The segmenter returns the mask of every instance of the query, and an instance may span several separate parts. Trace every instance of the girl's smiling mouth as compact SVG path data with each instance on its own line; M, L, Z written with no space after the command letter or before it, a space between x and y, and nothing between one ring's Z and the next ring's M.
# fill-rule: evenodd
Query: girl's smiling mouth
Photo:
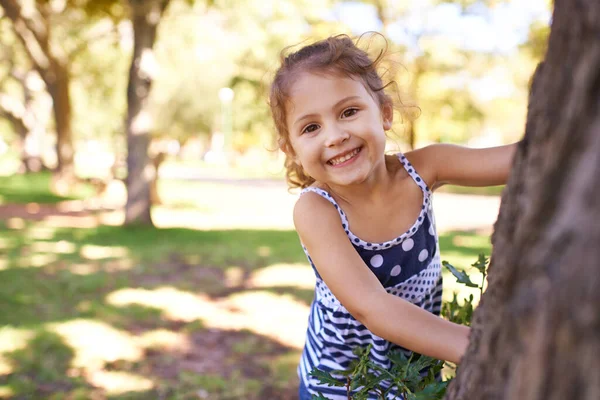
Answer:
M347 165L356 159L358 155L361 151L363 147L359 147L354 149L336 156L327 161L327 164L334 167L341 167Z

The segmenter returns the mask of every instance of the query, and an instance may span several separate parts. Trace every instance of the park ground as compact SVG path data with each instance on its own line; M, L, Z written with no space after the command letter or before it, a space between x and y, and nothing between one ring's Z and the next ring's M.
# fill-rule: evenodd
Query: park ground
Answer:
M0 398L31 399L295 399L297 387L296 366L302 346L314 279L292 227L291 210L296 196L287 192L283 182L266 180L205 180L189 181L161 180L159 188L163 205L154 207L153 217L159 229L118 226L122 220L123 187L109 187L102 198L86 199L85 191L68 198L49 193L47 174L0 177ZM434 197L442 258L460 267L468 267L480 253L490 254L489 236L498 211L499 197L438 193ZM446 271L444 299L450 299L454 290L461 290L461 296L469 295Z

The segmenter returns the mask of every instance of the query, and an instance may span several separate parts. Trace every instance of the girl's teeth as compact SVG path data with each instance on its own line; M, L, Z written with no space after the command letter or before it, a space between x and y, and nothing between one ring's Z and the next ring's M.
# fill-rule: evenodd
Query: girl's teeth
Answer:
M336 165L344 162L350 159L356 155L359 151L359 149L357 149L342 157L339 157L330 161L330 162L332 165Z

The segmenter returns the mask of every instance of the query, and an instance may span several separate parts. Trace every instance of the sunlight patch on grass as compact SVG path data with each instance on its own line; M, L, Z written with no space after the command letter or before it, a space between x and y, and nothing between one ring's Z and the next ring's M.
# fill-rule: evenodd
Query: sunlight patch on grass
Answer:
M120 259L109 260L104 262L102 268L105 271L109 272L113 272L129 270L133 268L135 264L133 260L129 258L118 258Z
M21 329L8 326L0 328L0 354L14 351L22 349L26 347L28 342L34 335L33 331L28 329Z
M202 261L202 256L199 254L184 254L186 255L182 255L183 258L188 264L193 265L197 265L201 263Z
M0 399L8 399L12 398L15 394L13 389L7 386L0 386Z
M32 251L43 253L71 254L76 252L76 244L65 240L61 240L56 242L52 242L44 241L34 242L31 246Z
M114 272L130 270L134 267L134 261L128 258L121 259L117 259L100 262L72 263L69 264L68 268L74 275L89 275L97 273L101 271L108 272Z
M55 236L56 228L40 224L36 224L29 229L28 236L29 238L37 240L50 240Z
M0 259L0 271L2 271L8 269L9 265L9 261L5 259Z
M14 245L13 241L7 238L0 237L0 248L1 250L5 250L13 247Z
M138 361L144 356L141 348L134 337L126 332L118 330L109 325L102 322L93 320L78 319L60 323L48 324L48 328L61 336L68 345L73 348L75 352L75 356L72 362L72 367L77 367L94 370L101 369L106 362L112 362L118 360Z
M129 392L136 392L151 390L154 386L154 382L151 380L140 375L127 372L115 371L96 371L88 377L88 381L95 386L103 388L110 395L117 395Z
M8 218L6 222L7 227L11 229L19 230L25 228L25 222L22 218L14 217L12 218Z
M78 275L90 275L96 273L100 270L100 266L98 264L88 263L74 263L69 266L69 269L73 274Z
M276 340L281 343L296 348L302 348L304 344L306 324L309 311L309 306L299 302L289 295L280 295L268 292L259 291L255 292L246 292L233 295L226 299L225 303L232 311L232 318L226 318L224 314L218 321L207 321L207 326L214 324L223 329L241 329L245 328Z
M235 266L231 266L225 270L225 285L229 288L241 286L243 283L245 272L243 268Z
M0 377L12 374L15 372L15 368L11 362L7 359L4 356L0 355Z
M14 372L14 368L12 364L3 356L0 353L0 376L10 374Z
M133 304L138 304L163 310L165 317L175 320L191 321L199 319L204 320L206 327L211 328L237 330L247 329L275 340L285 345L300 348L304 345L306 324L309 307L289 295L281 295L263 291L249 292L233 295L221 300L212 300L207 296L190 293L171 287L164 287L151 290L127 288L115 291L106 296L107 303L117 306L127 306Z
M109 258L119 258L128 257L129 253L128 249L126 247L118 246L104 246L90 245L88 244L81 247L80 252L81 257L91 260L97 260Z
M252 274L249 280L249 287L257 288L262 287L273 287L290 286L305 289L313 289L315 285L315 276L311 268L305 264L275 264L256 271Z
M259 246L256 251L256 254L262 257L267 257L271 255L272 251L271 247L267 246Z
M45 266L49 264L58 260L58 256L55 254L45 254L37 253L39 254L34 254L28 257L21 258L17 261L17 265L24 268L33 267L37 268Z
M145 333L138 338L138 343L143 347L147 349L155 349L180 352L187 352L193 347L187 335L163 329L157 329Z
M122 307L136 304L163 310L165 316L175 320L192 321L199 318L209 318L219 313L215 302L211 301L208 297L187 292L171 287L162 287L152 290L146 289L130 288L120 289L109 294L106 298L107 303Z

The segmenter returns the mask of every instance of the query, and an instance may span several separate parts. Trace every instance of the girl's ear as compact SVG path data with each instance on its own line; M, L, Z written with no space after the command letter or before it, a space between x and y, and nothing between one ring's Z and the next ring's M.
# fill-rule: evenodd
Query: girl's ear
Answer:
M389 102L385 104L384 104L382 108L382 112L383 126L384 130L388 130L391 129L393 121L393 108L392 104Z
M297 164L300 165L300 163L297 156L294 151L289 141L282 138L278 138L278 144L280 149L283 153Z
M281 137L279 137L277 141L279 149L284 153L287 155L289 155L291 151L291 147L288 141Z

